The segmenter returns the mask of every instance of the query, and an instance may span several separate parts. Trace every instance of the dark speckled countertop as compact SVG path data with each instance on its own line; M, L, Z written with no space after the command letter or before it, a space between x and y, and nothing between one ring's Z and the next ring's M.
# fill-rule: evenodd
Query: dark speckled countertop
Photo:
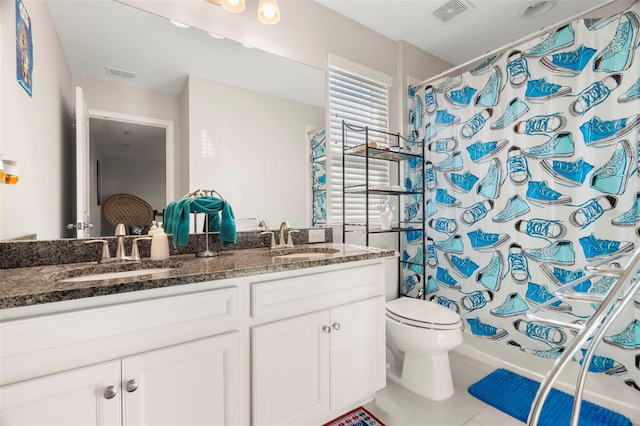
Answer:
M193 254L172 256L168 261L152 261L145 259L139 262L100 264L96 262L26 267L0 270L0 309L4 309L104 295L209 281L336 264L397 255L394 250L333 243L325 243L297 247L291 250L303 251L307 246L320 250L338 250L320 257L307 257L287 258L265 255L269 250L264 248L226 251L213 258L196 258ZM169 271L132 277L105 279L89 281L61 282L60 280L85 275L148 268L174 268Z

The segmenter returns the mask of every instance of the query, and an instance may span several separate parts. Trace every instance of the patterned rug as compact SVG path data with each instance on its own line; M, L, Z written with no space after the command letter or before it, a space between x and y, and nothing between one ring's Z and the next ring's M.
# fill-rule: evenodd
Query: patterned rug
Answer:
M523 422L526 423L533 400L539 387L540 383L504 369L498 369L469 387L468 392L477 398ZM542 409L538 424L540 426L560 426L569 425L571 416L574 396L552 388ZM608 425L631 426L631 422L628 418L598 405L583 400L579 420L580 426L601 426Z
M359 407L327 423L322 426L386 426L368 411L362 407Z

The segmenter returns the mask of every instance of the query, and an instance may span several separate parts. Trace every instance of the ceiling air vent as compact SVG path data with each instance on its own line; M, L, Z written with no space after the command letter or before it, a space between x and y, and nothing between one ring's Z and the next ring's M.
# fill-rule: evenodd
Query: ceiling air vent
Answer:
M466 1L456 0L450 0L433 10L432 14L443 22L447 22L452 19L469 9L472 5Z
M137 74L136 72L128 71L111 67L107 66L106 69L106 73L114 76L127 78L134 79L136 78Z

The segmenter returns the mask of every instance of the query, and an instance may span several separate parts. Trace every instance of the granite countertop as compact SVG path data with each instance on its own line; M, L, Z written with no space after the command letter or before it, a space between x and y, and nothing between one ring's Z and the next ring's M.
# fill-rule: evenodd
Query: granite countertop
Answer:
M397 255L394 250L333 243L324 243L301 246L278 253L264 248L222 251L216 257L206 258L197 258L194 254L173 256L167 261L152 261L147 258L139 262L99 264L95 262L17 268L0 270L0 309L4 309L97 296L224 279L336 264ZM110 272L115 272L148 268L174 268L169 271L130 277L95 280L91 281L61 282L61 280L78 276ZM292 251L302 251L311 246L316 250L335 251L320 257L305 257L283 258L264 254L286 254Z

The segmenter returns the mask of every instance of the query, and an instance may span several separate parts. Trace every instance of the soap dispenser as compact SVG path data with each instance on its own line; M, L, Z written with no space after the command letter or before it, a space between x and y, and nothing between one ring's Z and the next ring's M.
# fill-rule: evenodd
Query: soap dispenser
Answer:
M158 222L158 227L152 237L150 260L165 260L169 259L169 248L168 237L164 230L162 226L162 222Z
M152 225L148 232L148 236L152 237L157 231L158 229L157 223L156 221L152 221Z

